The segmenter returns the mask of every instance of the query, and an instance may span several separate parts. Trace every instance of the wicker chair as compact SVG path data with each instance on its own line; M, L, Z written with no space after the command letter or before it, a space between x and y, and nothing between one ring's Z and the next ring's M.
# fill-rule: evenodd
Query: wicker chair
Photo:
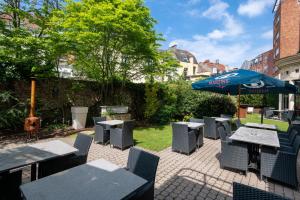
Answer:
M39 163L38 172L38 178L42 178L53 174L62 171L84 164L87 162L87 158L88 154L93 138L90 136L85 134L79 133L78 134L75 141L73 146L79 150L75 153L70 155L57 158L46 161L45 161Z
M296 139L294 140L293 147L280 147L279 151L274 149L275 148L262 147L261 150L261 178L265 177L273 179L287 184L291 186L296 187L298 186L297 173L296 167L298 152L300 145L300 136L296 136Z
M233 200L288 200L288 198L285 198L276 194L264 191L260 189L249 186L234 182L233 185Z
M159 161L160 158L157 156L142 150L135 148L130 148L127 165L127 170L147 180L147 184L138 192L129 199L134 199L153 200L154 198L154 187L155 179L157 168Z
M289 124L291 124L291 123L294 119L295 118L294 113L294 112L295 111L289 110L287 114L287 119Z
M280 146L291 146L294 142L295 139L298 134L299 136L300 130L300 129L296 127L292 127L289 131L288 137L286 138L279 137Z
M17 170L19 171L11 172L12 173L6 172L0 173L0 200L21 200L21 192L19 188L22 183L22 170Z
M204 131L204 137L208 138L217 139L219 138L219 135L217 129L217 124L215 120L215 118L205 117L204 118L204 124L205 122Z
M240 120L241 119L237 119L234 121L237 129L243 126L243 125Z
M219 162L220 160L220 167L223 168L228 168L240 170L245 172L246 175L248 168L248 151L247 144L237 142L233 142L229 140L226 136L226 131L225 133L224 127L220 127L219 126L218 131L220 133L221 139L221 152Z
M172 150L175 151L182 153L189 154L196 149L196 135L194 130L190 131L188 130L188 126L184 124L174 123L172 123L172 135L173 133L172 142Z
M128 121L124 121L122 128L110 128L110 145L112 145L114 147L121 148L119 149L123 150L134 145L133 137L134 121L132 120Z
M97 122L106 121L106 117L93 117L94 125L95 129L94 142L97 143L105 144L108 140L109 142L110 136L109 131L109 127L103 125L97 124Z
M229 122L224 122L222 123L225 130L227 136L230 137L232 135L232 131L231 126Z
M203 146L203 139L204 135L203 137L204 131L204 127L201 128L201 129L196 131L197 145L198 148L202 146ZM191 122L200 123L204 123L204 119L191 118L189 121Z

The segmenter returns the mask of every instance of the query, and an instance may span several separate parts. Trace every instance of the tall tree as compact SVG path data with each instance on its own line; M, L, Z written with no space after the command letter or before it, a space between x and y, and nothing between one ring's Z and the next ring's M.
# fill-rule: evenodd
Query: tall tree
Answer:
M0 79L4 80L8 78L28 78L32 76L47 76L53 73L53 69L57 64L59 56L64 48L58 48L61 44L58 39L48 33L50 27L48 23L54 9L60 9L62 4L62 0L4 0L0 2L0 55L1 71L2 75Z

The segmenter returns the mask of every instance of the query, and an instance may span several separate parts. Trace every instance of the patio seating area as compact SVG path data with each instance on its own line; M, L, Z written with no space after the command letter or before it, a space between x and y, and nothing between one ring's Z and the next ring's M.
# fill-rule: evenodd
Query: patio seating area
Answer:
M219 163L221 146L220 140L204 139L204 145L188 156L174 152L169 148L159 152L149 152L160 157L160 159L156 175L155 184L155 199L232 199L233 191L233 182L235 182L254 187L292 199L300 199L300 193L296 190L286 187L279 183L276 183L272 181L266 182L260 179L259 175L249 171L246 176L240 172L221 168ZM88 162L100 159L104 159L120 167L125 167L127 163L129 153L129 149L122 151L116 148L112 148L107 145L103 145L92 143L88 157ZM23 173L23 182L28 182L30 179L30 168L26 168ZM74 140L70 138L60 138L60 140L73 146ZM11 144L6 146L6 148L11 148L16 147L16 144Z

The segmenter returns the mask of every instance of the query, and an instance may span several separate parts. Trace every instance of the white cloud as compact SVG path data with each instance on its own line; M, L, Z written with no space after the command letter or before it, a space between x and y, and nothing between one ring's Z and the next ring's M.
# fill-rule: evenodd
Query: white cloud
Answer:
M202 16L212 19L221 20L223 21L223 26L225 26L221 29L216 29L206 35L211 39L222 39L227 36L228 37L237 36L244 32L243 27L234 17L234 16L230 14L227 10L230 6L228 4L220 0L216 0L212 1L212 5L205 11L204 11Z
M242 4L239 5L238 12L241 16L242 15L250 17L253 17L261 15L268 7L273 5L274 4L274 0L248 0L246 3Z
M270 30L265 32L261 35L262 38L267 39L273 39L273 29Z
M206 17L214 19L219 19L223 17L227 12L226 11L229 6L228 4L222 1L213 1L213 2L212 6L207 9L207 10L203 12L203 16Z
M200 17L201 15L201 14L200 10L196 9L190 9L186 11L187 14L192 17Z

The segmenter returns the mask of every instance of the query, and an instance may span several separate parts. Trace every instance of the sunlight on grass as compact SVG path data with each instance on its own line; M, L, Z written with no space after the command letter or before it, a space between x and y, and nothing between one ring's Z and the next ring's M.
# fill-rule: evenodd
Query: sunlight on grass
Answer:
M135 145L139 146L143 148L155 151L160 151L170 146L172 141L172 129L170 125L165 125L163 126L156 126L144 128L136 128L134 131L134 135Z
M287 131L288 127L288 122L285 122L277 120L265 119L265 117L263 123L266 124L271 124L276 125L279 131ZM261 115L259 114L248 114L246 119L241 119L241 122L244 124L248 122L260 123L261 121Z

